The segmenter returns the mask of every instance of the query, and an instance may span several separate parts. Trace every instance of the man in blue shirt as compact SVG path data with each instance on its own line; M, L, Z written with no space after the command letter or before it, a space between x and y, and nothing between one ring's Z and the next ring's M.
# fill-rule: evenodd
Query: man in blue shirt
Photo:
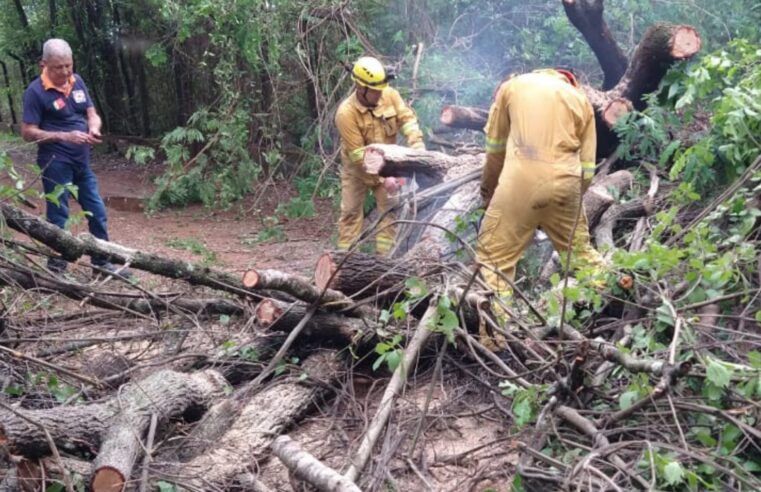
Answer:
M41 76L33 80L24 93L23 102L23 119L21 131L23 140L38 143L38 155L37 162L42 172L43 189L46 194L53 193L57 185L74 184L78 189L77 201L86 212L90 233L99 239L108 240L106 209L98 190L96 177L89 165L90 145L101 142L101 130L102 122L94 107L87 88L81 77L73 72L73 57L71 48L63 39L49 39L43 46ZM47 220L63 229L69 217L68 191L64 191L58 198L58 203L47 200ZM125 270L119 271L106 257L92 256L92 264L102 270L126 277L131 275ZM59 274L67 269L67 262L59 258L50 258L47 265L50 270Z

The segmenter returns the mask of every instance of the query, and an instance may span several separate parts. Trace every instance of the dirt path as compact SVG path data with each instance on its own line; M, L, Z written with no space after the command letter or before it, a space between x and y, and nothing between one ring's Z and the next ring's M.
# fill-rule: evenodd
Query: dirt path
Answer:
M277 205L297 195L292 186L282 183L255 206L250 199L237 204L227 211L211 210L198 205L168 210L149 216L143 212L141 200L149 196L154 188L150 178L157 170L138 166L118 157L94 153L92 165L98 178L100 190L108 209L109 233L112 241L131 247L180 259L208 262L214 266L233 272L242 272L251 267L279 269L290 272L311 275L316 259L323 250L330 247L330 239L335 226L334 212L330 200L320 200L316 205L318 216L309 219L289 220L280 217L279 228L285 236L282 240L257 241L257 234L265 228L261 219L275 215ZM15 141L0 143L0 148L8 152L17 168L27 179L32 180L36 149L32 146ZM72 226L72 232L85 232L87 228L85 222ZM38 207L33 213L44 214L43 200L32 200ZM72 213L81 209L72 199ZM32 187L42 190L38 181Z

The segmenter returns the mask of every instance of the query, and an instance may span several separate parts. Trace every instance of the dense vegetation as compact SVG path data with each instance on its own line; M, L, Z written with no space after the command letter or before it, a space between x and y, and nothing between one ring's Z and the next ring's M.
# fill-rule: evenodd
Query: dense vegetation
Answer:
M298 2L292 1L158 1L134 2L49 0L28 2L6 1L0 17L0 58L7 73L1 111L4 121L18 121L22 88L36 73L41 43L53 34L71 41L79 71L86 78L110 134L161 138L161 157L167 168L153 207L198 201L225 206L249 192L265 176L299 174L312 177L335 160L331 112L350 87L343 65L365 52L380 54L399 74L397 85L414 104L427 130L434 128L443 102L486 106L497 81L507 74L545 65L573 65L592 82L601 79L599 66L584 41L568 21L558 0L525 3L515 0ZM737 38L753 39L761 12L754 1L618 2L606 6L606 18L624 52L630 52L645 29L657 19L696 25L709 52ZM418 42L425 46L415 81L413 71ZM153 155L144 148L131 153L140 162Z

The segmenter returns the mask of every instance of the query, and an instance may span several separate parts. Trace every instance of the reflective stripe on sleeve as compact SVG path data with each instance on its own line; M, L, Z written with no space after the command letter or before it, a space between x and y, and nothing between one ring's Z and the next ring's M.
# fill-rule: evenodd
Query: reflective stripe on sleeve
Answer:
M354 150L349 153L350 161L355 162L362 160L364 156L365 152L365 147L361 147Z
M420 132L419 124L415 121L410 121L402 126L400 130L402 134L402 135L407 136L411 133L414 132Z
M492 139L487 137L485 147L486 153L503 153L506 148L506 139Z
M595 173L595 169L596 167L594 162L581 162L583 179L587 180L593 178Z

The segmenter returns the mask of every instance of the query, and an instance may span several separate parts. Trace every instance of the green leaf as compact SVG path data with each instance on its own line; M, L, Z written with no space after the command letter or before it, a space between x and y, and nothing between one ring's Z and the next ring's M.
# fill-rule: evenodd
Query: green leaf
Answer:
M173 484L163 481L159 481L156 483L157 489L158 487L159 492L178 492L178 488Z
M388 367L391 372L395 371L398 366L401 362L401 350L394 350L385 354L386 362Z
M704 428L698 428L694 433L696 439L702 444L707 447L713 447L717 444L717 440L713 437L708 429Z
M619 400L619 405L621 410L631 407L633 403L637 400L639 395L638 391L627 391L620 395Z
M378 369L382 364L385 359L386 356L384 352L384 354L380 355L374 362L372 366L372 371L377 371Z
M761 322L761 310L760 310L755 313L755 317L756 321Z
M517 398L514 402L512 408L513 413L515 417L515 421L517 425L521 427L529 423L533 416L533 412L531 403L528 398Z
M672 486L678 484L682 482L684 478L684 471L679 463L675 461L672 461L664 467L664 477L667 483Z
M45 487L45 492L61 492L66 489L65 488L63 484L59 482L55 482Z
M379 319L382 323L386 324L390 321L391 317L391 312L385 309L383 309L380 314Z
M707 370L707 377L710 382L719 388L724 388L728 386L730 382L732 374L728 368L722 364L714 360L710 360Z
M405 282L405 286L408 294L410 298L415 299L421 298L427 295L429 291L425 283L419 278L415 277L410 277Z

